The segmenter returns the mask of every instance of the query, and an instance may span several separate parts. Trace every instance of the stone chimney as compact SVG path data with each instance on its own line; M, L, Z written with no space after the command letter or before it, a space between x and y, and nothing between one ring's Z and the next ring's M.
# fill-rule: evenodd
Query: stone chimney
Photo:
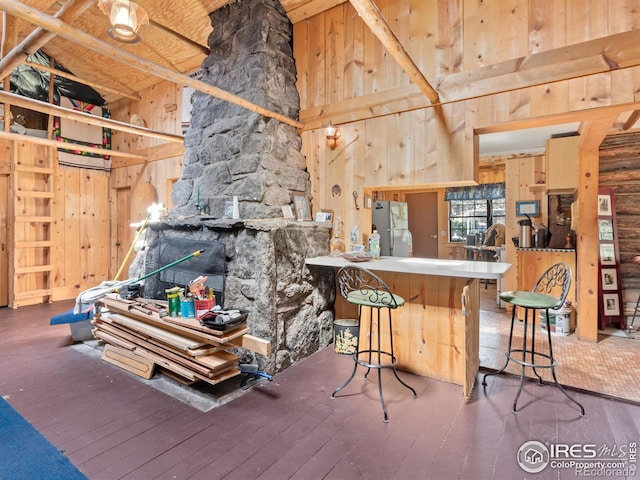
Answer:
M238 197L240 218L247 219L273 218L282 216L282 206L292 204L292 191L310 192L310 182L305 159L301 152L301 139L294 127L200 92L196 92L192 98L192 119L185 136L184 166L181 177L174 186L172 194L173 206L172 217L198 215L197 198L203 203L204 213L215 218L224 217L225 201ZM299 97L296 87L296 70L292 52L292 26L278 0L238 0L214 12L211 16L213 31L208 40L211 53L202 66L202 80L256 104L294 119L299 118Z

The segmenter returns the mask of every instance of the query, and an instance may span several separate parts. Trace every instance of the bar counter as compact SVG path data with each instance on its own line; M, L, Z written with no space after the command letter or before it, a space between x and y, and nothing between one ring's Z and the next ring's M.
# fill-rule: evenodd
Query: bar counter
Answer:
M479 369L479 330L480 284L483 279L501 279L511 265L507 263L423 258L411 257L382 257L378 259L355 264L377 274L389 287L392 291L405 299L405 306L393 311L394 331L394 345L398 369L461 385L465 399L469 396ZM306 259L305 263L310 267L328 267L336 269L352 263L340 257L323 256ZM336 318L357 318L357 309L336 294ZM368 332L360 331L361 338L368 338Z

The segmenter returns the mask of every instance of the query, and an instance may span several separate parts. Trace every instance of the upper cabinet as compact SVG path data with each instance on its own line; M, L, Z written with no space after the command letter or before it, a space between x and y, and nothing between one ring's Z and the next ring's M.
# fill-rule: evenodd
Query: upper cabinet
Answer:
M547 191L554 193L572 193L577 190L578 186L579 164L579 149L580 135L575 136L555 138L547 140L546 151L546 185Z

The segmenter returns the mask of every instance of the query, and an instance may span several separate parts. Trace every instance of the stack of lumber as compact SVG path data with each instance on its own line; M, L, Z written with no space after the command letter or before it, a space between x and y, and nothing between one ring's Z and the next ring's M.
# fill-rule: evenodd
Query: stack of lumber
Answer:
M200 381L215 384L239 374L239 356L228 351L233 348L241 346L265 355L269 354L269 343L261 339L248 335L248 327L243 323L228 331L219 331L200 325L198 319L162 316L156 307L163 302L140 299L134 301L121 299L117 294L109 294L99 301L97 312L92 323L94 327L92 331L94 337L106 343L102 359L144 378L151 378L156 366L183 383L194 383Z

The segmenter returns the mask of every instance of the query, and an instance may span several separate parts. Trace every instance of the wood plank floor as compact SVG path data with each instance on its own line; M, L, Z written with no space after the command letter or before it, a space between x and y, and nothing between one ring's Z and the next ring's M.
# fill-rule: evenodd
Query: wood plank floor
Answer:
M68 347L70 340L68 325L48 326L49 317L71 308L70 302L0 310L0 394L91 479L353 479L511 479L524 478L547 479L576 478L575 470L548 467L539 474L526 474L515 460L521 444L534 439L547 444L627 445L640 439L640 406L572 390L571 394L586 406L586 417L555 388L527 382L520 401L521 411L515 415L510 411L518 380L509 376L490 377L487 389L477 388L470 403L463 403L461 387L403 373L401 377L419 392L416 399L387 372L383 372L390 422L383 424L376 383L363 381L361 374L344 390L345 396L332 400L329 393L347 377L352 365L352 358L335 354L331 349L321 351L226 404L205 413L150 387L125 371Z

